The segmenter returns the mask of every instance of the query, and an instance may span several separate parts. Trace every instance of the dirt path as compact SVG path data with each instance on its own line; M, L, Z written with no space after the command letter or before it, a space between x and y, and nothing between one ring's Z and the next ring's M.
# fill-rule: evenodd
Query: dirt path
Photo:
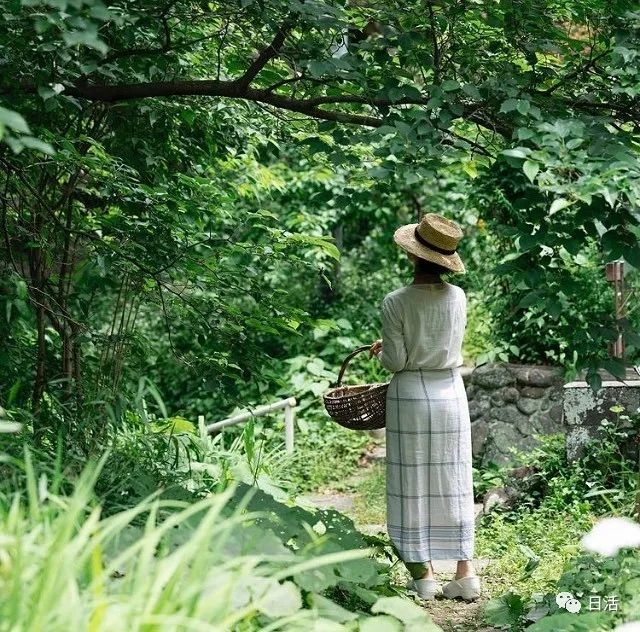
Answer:
M351 517L356 525L362 532L372 534L381 533L386 535L384 485L384 444L370 450L361 461L359 470L352 476L338 485L304 496L303 500L321 509L335 509ZM422 604L431 615L434 621L446 632L494 632L494 628L482 623L482 613L488 597L484 596L476 602L454 601L442 598L429 602L420 601L415 595L415 600ZM434 569L437 577L442 583L452 578L455 571L455 561L451 560L434 561ZM399 564L394 567L394 580L399 586L404 586L410 578L403 565ZM478 559L475 563L478 574L483 576L491 560ZM481 505L476 505L476 516L482 510ZM485 575L485 583L490 578Z

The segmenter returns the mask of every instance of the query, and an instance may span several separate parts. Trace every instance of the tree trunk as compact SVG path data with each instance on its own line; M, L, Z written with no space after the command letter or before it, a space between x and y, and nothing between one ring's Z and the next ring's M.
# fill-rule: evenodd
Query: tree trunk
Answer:
M42 397L44 393L46 382L46 351L45 328L45 311L43 305L36 305L37 334L36 353L36 372L32 397L32 408L34 415L37 415L40 411Z

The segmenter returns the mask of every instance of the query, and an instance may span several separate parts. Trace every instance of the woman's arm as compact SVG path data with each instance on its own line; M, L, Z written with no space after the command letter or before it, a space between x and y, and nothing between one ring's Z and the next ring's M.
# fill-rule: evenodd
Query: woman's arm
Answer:
M407 353L403 336L402 321L389 300L385 297L381 305L382 337L381 351L377 354L382 365L388 370L394 372L401 371L406 366L407 360Z

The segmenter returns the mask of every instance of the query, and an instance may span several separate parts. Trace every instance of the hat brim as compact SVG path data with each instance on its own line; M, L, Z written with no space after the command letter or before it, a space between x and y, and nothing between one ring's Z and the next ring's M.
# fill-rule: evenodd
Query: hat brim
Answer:
M440 265L457 273L464 273L466 269L458 253L450 255L445 255L429 248L417 240L415 236L415 228L419 225L416 223L402 226L395 231L393 239L396 244L406 251L420 258Z

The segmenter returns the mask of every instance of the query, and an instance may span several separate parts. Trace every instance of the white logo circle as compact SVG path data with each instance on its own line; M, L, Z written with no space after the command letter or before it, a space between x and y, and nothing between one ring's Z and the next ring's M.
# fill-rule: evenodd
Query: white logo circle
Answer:
M566 592L561 592L556 595L556 604L561 608L565 608L567 601L575 599L572 593Z

